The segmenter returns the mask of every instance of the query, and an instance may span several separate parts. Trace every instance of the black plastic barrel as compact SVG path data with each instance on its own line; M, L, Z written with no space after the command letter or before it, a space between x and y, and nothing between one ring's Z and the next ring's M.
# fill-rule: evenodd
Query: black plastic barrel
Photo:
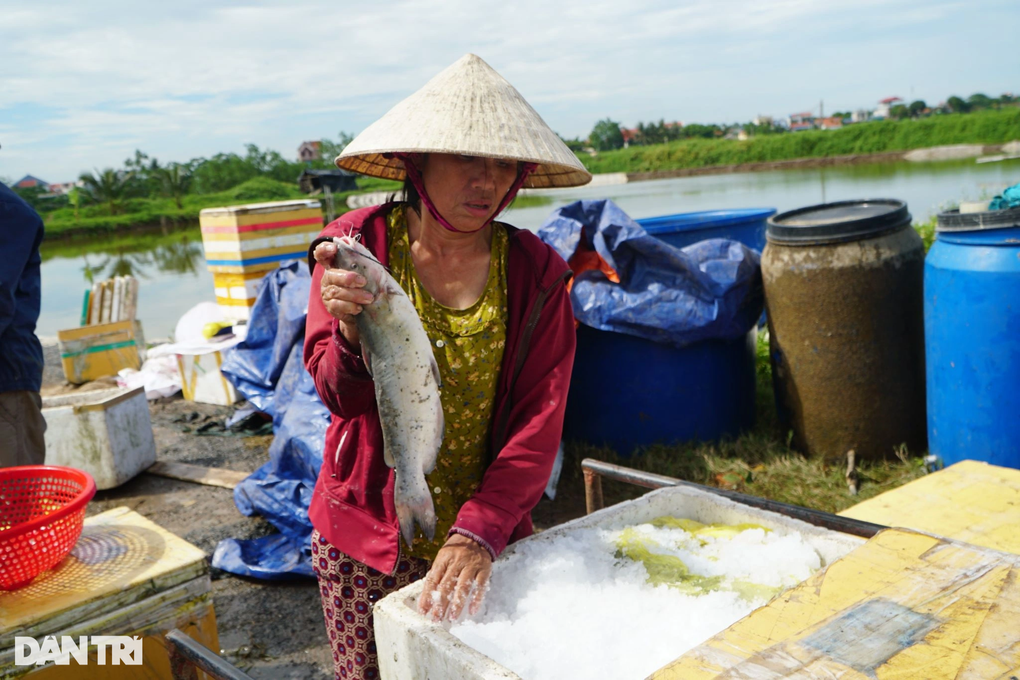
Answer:
M903 445L915 453L926 448L923 286L924 246L914 229L905 202L883 199L838 202L802 208L770 218L762 264L775 392L781 421L793 431L793 445L806 453L833 459L853 450L858 459L887 456Z

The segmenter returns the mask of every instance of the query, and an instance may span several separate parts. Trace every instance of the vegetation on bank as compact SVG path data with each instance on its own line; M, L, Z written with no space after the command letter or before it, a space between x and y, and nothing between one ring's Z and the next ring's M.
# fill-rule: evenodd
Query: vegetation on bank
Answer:
M578 154L588 170L594 173L627 172L645 172L726 165L899 151L953 144L1001 144L1020 138L1020 108L964 114L954 114L918 119L876 121L849 125L837 130L819 130L757 136L742 140L693 138L662 144L600 152L596 155Z
M201 209L257 202L306 198L295 182L306 165L285 160L279 153L248 144L246 155L224 154L165 165L139 151L119 169L108 168L81 175L84 186L67 195L44 197L39 189L18 190L43 215L48 238L112 232L131 228L196 223ZM859 123L838 130L759 135L743 141L698 136L670 142L602 152L595 156L579 153L582 162L594 173L654 171L897 151L960 143L996 144L1020 139L1020 109L1014 108L916 119ZM336 214L347 212L346 200L352 193L399 190L398 182L358 176L356 191L333 194ZM549 198L541 196L521 196L515 204L518 208L544 204ZM325 140L330 155L343 147ZM311 167L327 166L327 161L316 161Z
M107 233L129 228L197 222L201 209L261 202L302 199L310 198L295 185L258 175L225 191L202 194L185 194L178 199L158 196L119 199L114 211L107 202L89 204L78 207L68 206L42 212L44 219L47 238L51 238L83 233ZM346 200L348 196L365 191L397 190L400 183L370 178L358 179L359 190L334 194L337 215L347 212ZM321 196L312 198L322 200Z

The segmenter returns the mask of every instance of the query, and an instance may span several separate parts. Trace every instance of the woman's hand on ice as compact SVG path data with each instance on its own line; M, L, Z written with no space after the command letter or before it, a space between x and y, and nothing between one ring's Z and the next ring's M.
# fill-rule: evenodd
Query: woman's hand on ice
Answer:
M482 604L492 567L492 560L487 550L470 538L456 534L449 537L433 563L426 577L423 591L418 602L419 612L437 621L458 619L466 606L470 614L475 614Z

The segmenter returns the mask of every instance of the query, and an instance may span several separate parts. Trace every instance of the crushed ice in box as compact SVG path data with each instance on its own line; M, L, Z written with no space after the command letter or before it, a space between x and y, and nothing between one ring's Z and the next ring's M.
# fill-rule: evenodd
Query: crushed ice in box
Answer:
M617 529L581 528L551 540L532 540L520 545L514 554L494 565L491 583L483 608L474 618L453 624L450 631L465 643L528 680L575 678L642 679L759 607L781 591L804 580L821 567L820 555L797 534L785 534L753 525L705 525L686 519L661 517L649 523Z

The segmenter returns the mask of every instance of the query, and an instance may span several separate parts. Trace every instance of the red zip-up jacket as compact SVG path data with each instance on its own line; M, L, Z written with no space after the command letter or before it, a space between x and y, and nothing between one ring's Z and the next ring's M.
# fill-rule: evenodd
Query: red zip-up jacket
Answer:
M460 509L452 531L473 538L496 558L509 543L533 533L530 512L538 502L549 479L560 437L576 342L574 319L566 286L571 270L558 254L530 232L509 227L507 340L495 399L490 439L490 462L477 491ZM323 463L309 509L311 523L330 543L349 556L384 573L394 573L399 553L399 528L393 501L394 473L383 461L383 443L373 383L361 358L338 330L338 322L327 313L320 296L321 269L311 256L317 243L334 236L361 233L363 243L384 265L388 265L387 216L393 204L351 211L328 225L309 249L309 264L312 277L303 357L321 398L333 416L326 434Z

